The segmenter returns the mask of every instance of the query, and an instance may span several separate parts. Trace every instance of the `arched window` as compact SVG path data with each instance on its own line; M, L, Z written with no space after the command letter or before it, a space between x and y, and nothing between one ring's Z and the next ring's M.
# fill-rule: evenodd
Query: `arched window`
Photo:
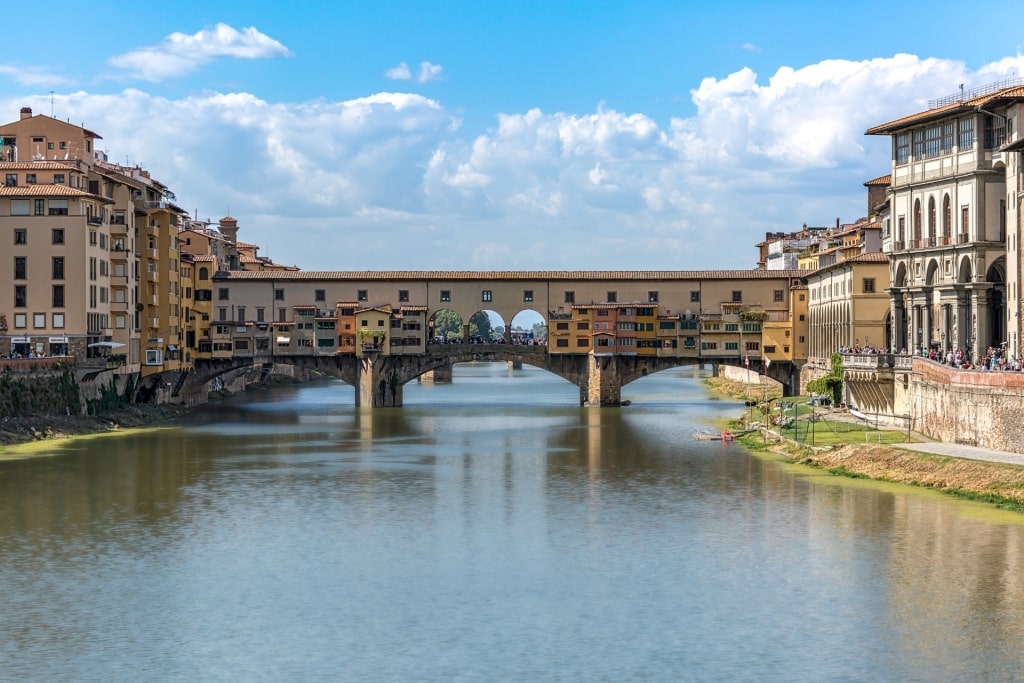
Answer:
M922 213L920 199L915 200L914 209L913 239L915 248L920 246L921 234Z
M205 280L209 279L209 270L205 267L201 267L199 270L199 280Z
M928 224L928 232L929 238L933 238L937 235L936 228L936 203L934 197L929 199L928 208L929 213Z
M943 207L943 216L942 233L944 240L944 244L948 245L951 244L951 201L949 196L947 193L944 198Z

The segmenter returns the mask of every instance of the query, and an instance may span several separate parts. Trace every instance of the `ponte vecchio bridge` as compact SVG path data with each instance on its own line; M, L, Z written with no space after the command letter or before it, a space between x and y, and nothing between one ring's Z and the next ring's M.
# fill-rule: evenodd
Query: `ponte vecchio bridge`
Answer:
M209 315L210 339L191 340L193 369L173 382L175 394L199 393L212 378L242 368L289 364L320 371L355 385L358 406L401 406L403 384L431 371L472 360L511 361L546 369L579 386L581 405L619 406L622 385L668 368L698 365L747 365L781 382L788 394L797 388L801 351L793 323L806 312L805 290L798 271L745 270L707 271L240 271L205 273L199 268L195 282L197 294L208 288L206 311L199 302L193 315ZM547 343L514 343L512 322L524 311L547 325ZM504 321L504 335L496 339L470 340L469 320L480 311ZM437 343L434 327L442 310L462 320L462 343Z

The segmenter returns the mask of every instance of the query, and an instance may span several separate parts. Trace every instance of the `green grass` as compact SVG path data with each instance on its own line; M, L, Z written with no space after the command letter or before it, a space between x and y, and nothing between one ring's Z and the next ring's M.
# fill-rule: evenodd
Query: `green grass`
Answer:
M855 479L869 479L867 475L849 470L844 467L838 467L827 470L831 475L842 476Z
M998 509L1020 513L1024 513L1024 503L1013 499L1009 499L995 494L974 492L956 488L940 488L939 491L961 499L990 504L994 505Z

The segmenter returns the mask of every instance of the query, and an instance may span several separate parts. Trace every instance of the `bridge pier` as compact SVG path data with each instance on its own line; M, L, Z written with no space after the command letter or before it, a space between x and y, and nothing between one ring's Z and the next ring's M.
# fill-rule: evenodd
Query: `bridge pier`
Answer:
M452 374L452 365L450 364L426 372L419 376L418 381L422 382L443 383L450 383L453 381Z
M589 355L586 376L582 379L585 386L581 392L584 404L597 407L612 407L621 405L621 393L622 379L620 375L616 356L604 356Z
M404 381L397 372L398 368L394 364L382 362L377 353L369 353L364 357L360 359L358 381L356 395L357 406L364 407L401 407L403 403L403 387Z

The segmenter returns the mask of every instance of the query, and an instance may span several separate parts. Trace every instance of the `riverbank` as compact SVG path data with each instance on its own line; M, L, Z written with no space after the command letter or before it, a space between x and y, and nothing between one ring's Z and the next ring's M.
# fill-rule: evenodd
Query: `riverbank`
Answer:
M892 444L847 443L823 448L814 448L788 440L781 440L778 434L770 431L777 441L773 444L764 444L764 437L759 433L740 439L741 443L753 451L767 450L789 462L820 469L834 475L930 488L961 498L990 503L1000 508L1024 513L1024 467L1004 462L968 459L909 450ZM742 400L747 393L744 385L721 378L709 378L705 383L712 392Z
M122 429L152 426L188 413L191 409L185 406L168 404L162 405L134 404L100 415L42 416L22 417L7 417L0 420L0 450L7 446L39 441L70 438L80 436L116 431Z
M202 404L191 406L172 404L128 404L100 415L43 415L24 417L5 417L0 420L0 452L6 446L49 440L64 439L116 431L121 429L151 427L202 408ZM277 386L300 384L300 380L287 375L271 374L262 383L246 386L246 391L267 390ZM222 389L209 394L209 401L224 400L233 396L238 392Z
M774 451L790 461L824 470L834 475L911 485L933 489L960 498L990 503L999 508L1024 513L1024 467L1006 463L974 460L912 451L893 446L866 444L851 444L822 451L793 453L788 447Z

